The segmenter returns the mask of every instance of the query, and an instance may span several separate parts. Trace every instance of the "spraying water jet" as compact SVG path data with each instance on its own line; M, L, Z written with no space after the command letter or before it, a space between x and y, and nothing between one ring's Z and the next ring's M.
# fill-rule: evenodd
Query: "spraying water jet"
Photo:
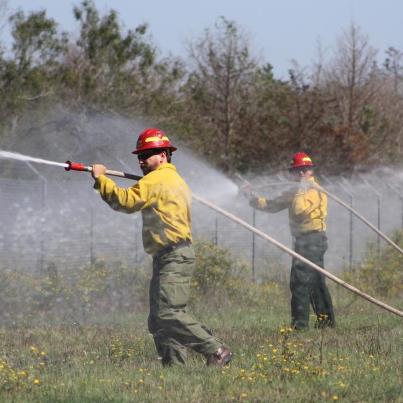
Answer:
M10 159L17 160L25 162L32 162L36 163L41 164L56 166L67 168L68 164L66 163L62 163L33 157L13 152L6 151L0 150L0 159Z
M366 225L374 231L395 249L401 254L403 255L403 249L401 248L392 240L385 234L381 231L374 225L357 211L342 200L324 188L320 185L314 182L309 182L308 185L326 194L330 198L332 199L355 215L358 218ZM237 173L236 176L244 182L248 187L253 188L252 184L247 180ZM283 182L284 186L292 184L294 182ZM262 187L271 186L271 184L260 186Z

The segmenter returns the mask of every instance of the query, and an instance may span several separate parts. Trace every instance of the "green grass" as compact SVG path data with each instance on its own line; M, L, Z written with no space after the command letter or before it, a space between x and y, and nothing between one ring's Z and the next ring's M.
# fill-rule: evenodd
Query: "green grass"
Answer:
M19 402L161 402L228 402L235 401L306 402L338 401L349 402L402 402L402 318L383 312L360 299L349 305L350 294L337 292L335 296L337 320L337 329L313 330L294 332L288 329L288 296L276 297L250 307L230 305L199 304L195 315L213 329L214 333L225 341L234 352L234 360L228 368L222 369L205 367L202 357L190 352L187 367L162 368L155 352L152 338L146 331L146 312L131 315L94 318L86 324L66 324L50 323L44 318L0 328L0 400Z

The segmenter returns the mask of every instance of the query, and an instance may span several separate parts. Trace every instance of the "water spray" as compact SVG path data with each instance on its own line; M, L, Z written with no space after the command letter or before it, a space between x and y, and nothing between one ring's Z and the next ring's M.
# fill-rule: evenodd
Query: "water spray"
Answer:
M67 167L67 163L61 163L42 159L28 156L21 154L13 152L5 151L0 150L0 159L10 159L17 160L25 162L31 162L48 165L57 166L66 168Z
M73 171L92 172L92 166L86 165L82 163L67 161L63 163L32 157L17 153L6 151L0 150L0 159L10 159L22 161L27 163L31 162L41 164L56 166L65 168L66 171ZM106 170L106 175L124 178L128 179L137 180L141 179L141 176L131 174L124 172L112 170Z
M375 232L394 248L401 254L403 254L403 249L399 247L396 243L369 221L357 211L350 206L339 198L328 191L318 184L314 182L308 182L307 184L312 187L324 193L329 197L344 207L352 213L358 218L365 224ZM237 177L243 181L245 185L246 185L252 189L252 184L240 175L236 174ZM294 182L283 182L284 185L294 184ZM270 186L271 184L266 185Z
M258 229L232 214L204 199L194 194L192 194L193 199L237 223L260 237L271 243L278 248L297 259L303 262L333 281L363 298L372 303L398 316L403 317L403 312L380 301L361 291L335 276L331 273L307 259ZM76 171L91 172L93 168L82 163L67 161L64 163L55 162L26 156L19 154L2 151L0 151L0 158L6 158L64 167L66 171L72 170ZM134 175L119 171L107 170L106 173L107 175L136 180L140 180L141 176ZM237 176L250 185L251 184L239 175Z
M321 186L315 183L310 184L318 190L323 192L327 194L329 198L333 199L338 203L343 206L354 214L358 218L387 242L393 247L401 254L403 254L403 249L401 248L393 241L386 235L364 217L357 211L333 194L326 190Z

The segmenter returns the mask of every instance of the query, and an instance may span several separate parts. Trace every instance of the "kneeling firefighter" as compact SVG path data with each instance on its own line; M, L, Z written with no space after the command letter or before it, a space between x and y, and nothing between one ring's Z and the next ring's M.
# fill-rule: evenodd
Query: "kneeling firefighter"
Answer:
M187 311L190 287L195 261L195 256L192 243L190 207L191 201L191 191L170 160L173 153L176 149L163 131L153 128L148 128L139 135L136 148L132 153L137 155L140 167L145 176L129 189L119 188L112 179L105 176L106 166L94 164L92 173L96 188L105 202L115 210L130 213L140 211L143 219L142 237L145 251L153 257L153 273L149 291L150 312L148 322L149 330L153 336L156 348L164 366L175 364L186 364L186 346L205 356L207 365L222 366L230 362L232 354L229 349L214 337L209 330L193 318Z
M293 155L288 169L293 181L297 182L296 186L286 191L276 198L269 200L264 197L258 197L248 189L247 194L253 207L271 213L275 213L288 208L290 229L292 234L295 252L321 267L324 267L324 255L328 247L326 234L327 198L326 194L310 186L310 183L315 182L314 173L314 166L310 157L301 151ZM291 300L291 326L296 329L305 329L309 327L309 307L311 303L317 318L316 327L335 327L335 319L331 297L325 282L325 276L321 273L316 271L298 259L293 258L290 278Z

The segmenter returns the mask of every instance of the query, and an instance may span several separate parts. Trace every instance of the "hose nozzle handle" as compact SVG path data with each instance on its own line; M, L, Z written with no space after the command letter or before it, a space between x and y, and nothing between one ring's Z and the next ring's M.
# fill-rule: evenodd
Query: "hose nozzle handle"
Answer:
M82 163L73 162L69 161L66 161L65 164L66 164L65 169L67 171L73 170L78 171L92 172L93 170L92 166L89 166ZM136 175L135 175L128 173L119 171L109 170L107 169L105 172L106 175L114 176L124 178L135 180L139 180L143 177Z
M82 163L73 162L69 161L66 161L67 166L65 168L66 171L74 170L77 171L82 171L91 172L93 168Z

